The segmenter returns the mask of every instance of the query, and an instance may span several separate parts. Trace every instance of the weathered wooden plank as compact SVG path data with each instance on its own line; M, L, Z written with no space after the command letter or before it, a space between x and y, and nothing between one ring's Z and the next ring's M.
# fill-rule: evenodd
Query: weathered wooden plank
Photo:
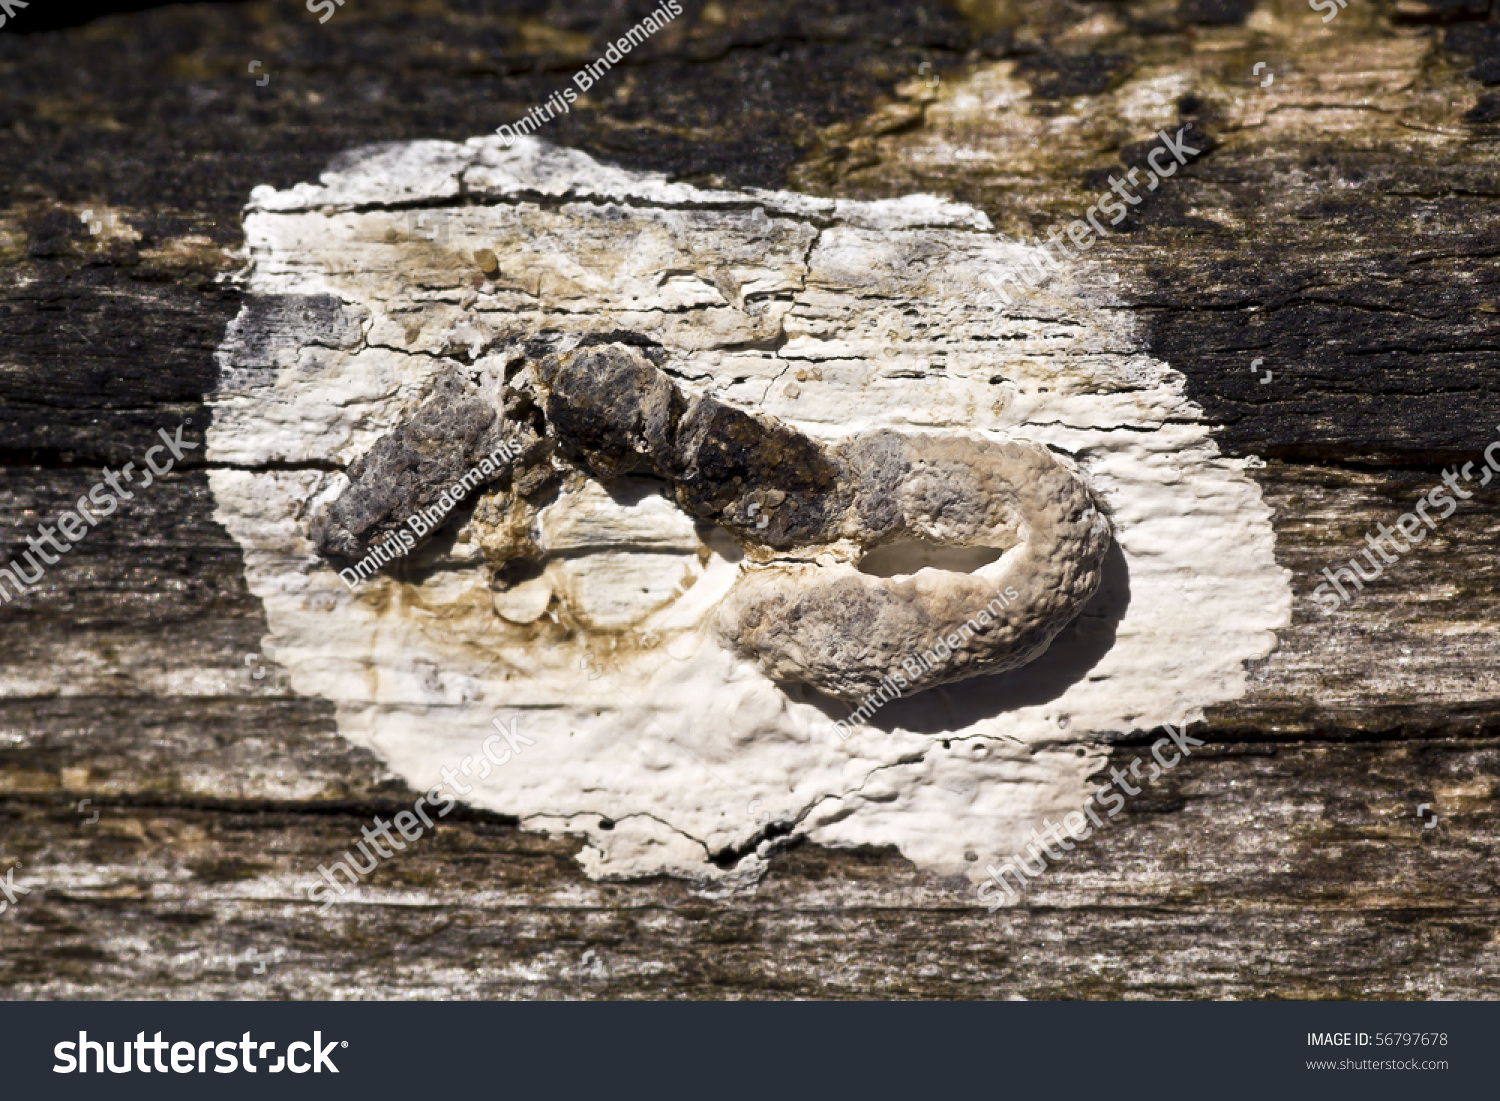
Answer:
M308 870L349 848L375 814L393 814L400 800L331 806L120 804L104 799L93 827L68 802L39 796L8 801L6 837L35 890L17 909L0 977L14 996L435 996L520 997L559 996L1248 997L1272 992L1305 997L1486 997L1500 976L1493 931L1496 780L1500 742L1445 739L1418 745L1384 742L1206 747L1164 776L1103 831L1036 880L1024 906L989 917L952 884L918 875L892 854L797 848L783 855L755 894L708 898L675 881L594 884L577 871L569 847L472 813L382 864L355 895L320 917L301 891ZM1430 830L1414 810L1423 800L1441 812Z
M1323 566L1342 563L1441 475L1497 437L1495 132L1470 69L1486 48L1436 28L1345 11L1327 35L1307 33L1307 11L1206 27L1142 4L956 12L936 4L800 5L698 6L545 136L624 164L730 186L789 186L861 198L930 189L978 204L1007 232L1039 232L1085 208L1155 126L1195 119L1218 143L1088 258L1114 269L1153 353L1183 372L1225 450L1273 460L1254 474L1276 511L1277 559L1294 573L1295 618L1241 700L1210 712L1206 748L1160 779L1102 834L1039 879L1021 906L989 919L965 886L920 875L893 853L795 847L753 894L711 898L673 880L599 885L577 871L572 847L471 811L376 872L362 897L320 918L303 893L318 865L345 851L374 813L389 815L416 796L336 735L330 707L253 679L245 661L266 629L234 544L214 521L204 472L191 462L67 554L33 595L1 608L0 850L37 889L0 922L0 985L12 996L355 996L1488 997L1496 987L1496 637L1495 495L1478 495L1342 611L1326 618L1305 599ZM240 298L213 280L234 268L241 208L252 186L312 180L334 152L377 140L467 137L523 115L635 19L600 4L528 13L370 1L320 27L299 4L184 6L57 34L0 36L0 531L6 549L164 428L199 415L217 376L212 355ZM1030 107L984 105L981 70L1020 56ZM1274 61L1279 83L1263 91L1245 70L1261 57ZM1258 355L1277 376L1263 387L1247 366ZM958 80L974 80L975 105L950 98ZM264 89L245 70L253 56L273 75ZM117 217L91 236L81 211ZM94 827L75 808L82 797L103 811ZM1440 815L1430 831L1415 814L1425 802Z

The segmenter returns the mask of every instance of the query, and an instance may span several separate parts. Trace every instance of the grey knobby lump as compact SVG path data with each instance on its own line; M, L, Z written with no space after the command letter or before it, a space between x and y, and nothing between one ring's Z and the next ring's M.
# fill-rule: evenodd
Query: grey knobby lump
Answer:
M1040 654L1095 593L1112 536L1109 524L1077 466L1037 444L960 435L924 436L879 429L828 446L771 417L751 414L706 395L685 395L660 366L662 350L616 340L611 336L590 338L568 351L543 354L533 364L534 393L521 403L530 420L510 420L456 376L444 376L409 421L349 468L350 486L314 524L313 539L324 554L355 558L508 434L524 433L534 445L540 432L603 479L644 472L668 480L681 509L731 531L747 550L744 572L720 608L719 629L726 643L778 680L803 682L839 698L854 700L876 689L909 655L939 647L948 657L912 677L911 691L1022 666ZM859 569L869 552L908 541L947 547L998 548L1005 554L972 573L927 569L882 578Z
M611 343L546 358L539 369L546 419L563 445L578 451L597 473L608 476L644 468L671 481L680 506L735 533L748 550L746 571L719 610L723 639L777 679L801 681L850 701L872 692L910 655L940 643L948 658L915 676L912 691L1020 666L1038 656L1096 592L1112 537L1110 526L1077 466L1037 444L962 436L920 436L880 430L826 446L771 418L745 413L706 395L684 398L670 378L635 347ZM1009 548L1000 559L972 573L925 569L908 576L876 577L859 570L859 561L871 550L907 539L946 546Z
M879 512L856 513L849 537L857 552L834 562L780 561L746 571L720 611L723 635L774 678L800 680L851 703L875 691L899 668L907 670L913 692L979 675L1014 669L1038 657L1095 593L1112 536L1109 524L1077 468L1037 444L966 437L908 436L882 430L846 442L837 447L858 498L882 505ZM859 570L858 554L904 538L959 548L1011 545L1000 559L971 573L926 569L904 576L876 577ZM908 661L913 654L935 650L947 656L933 666Z
M400 428L377 441L373 448L348 468L349 486L312 521L311 538L321 554L353 562L363 559L373 547L403 527L416 512L434 505L446 490L506 442L515 443L519 438L516 426L507 425L503 415L453 371L439 376L431 393Z
M840 539L852 497L845 473L834 455L810 438L769 417L752 415L704 394L685 398L666 373L651 362L646 351L620 343L582 346L570 352L543 358L536 368L543 394L542 405L549 429L564 446L580 455L595 473L605 478L634 472L649 472L672 482L678 504L692 516L722 525L752 549L782 550ZM767 509L768 497L780 503Z

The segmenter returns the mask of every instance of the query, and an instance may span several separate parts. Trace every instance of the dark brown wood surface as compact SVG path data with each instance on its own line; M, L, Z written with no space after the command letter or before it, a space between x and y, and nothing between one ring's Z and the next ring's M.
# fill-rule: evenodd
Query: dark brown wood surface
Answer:
M126 997L1488 997L1500 987L1496 804L1500 773L1500 487L1481 492L1354 603L1326 618L1307 599L1321 568L1354 555L1376 523L1390 523L1452 463L1471 460L1500 433L1500 212L1495 181L1500 94L1487 90L1500 28L1472 6L1352 5L1328 29L1303 5L1109 3L685 2L686 14L545 134L599 157L707 185L789 187L857 198L930 190L980 205L1003 231L1034 233L1079 210L1151 135L1123 119L1120 91L1146 72L1173 77L1159 126L1193 124L1213 145L1092 257L1116 271L1154 354L1182 372L1226 452L1266 459L1253 473L1275 510L1278 561L1293 572L1294 618L1247 694L1193 731L1209 743L1036 883L1023 905L988 916L965 884L921 874L895 852L788 848L756 892L715 896L674 880L597 884L578 871L573 844L523 832L503 817L466 811L369 879L360 899L320 916L304 895L307 871L347 848L362 824L415 798L371 757L339 739L328 702L297 698L253 661L267 627L234 543L215 521L203 462L189 462L62 557L37 592L0 610L0 860L33 890L0 918L0 992L11 998ZM350 0L325 26L298 3L187 5L28 34L23 11L0 36L0 557L160 428L189 417L200 440L217 347L241 300L229 283L250 188L312 180L337 151L376 141L467 138L519 117L652 7L645 3ZM1041 150L1005 144L1017 119L945 108L941 90L998 65L1030 84L1029 116L1078 118L1080 139ZM959 139L994 154L957 161L941 151ZM91 236L84 209L129 228ZM1262 90L1250 66L1269 61L1281 82ZM1247 366L1256 355L1277 374L1267 386Z

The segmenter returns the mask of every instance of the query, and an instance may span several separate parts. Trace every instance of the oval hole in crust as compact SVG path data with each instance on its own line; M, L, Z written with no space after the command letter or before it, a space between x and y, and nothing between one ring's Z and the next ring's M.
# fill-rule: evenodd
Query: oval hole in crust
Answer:
M936 544L923 540L904 540L875 547L861 559L858 569L863 573L879 577L892 577L914 574L923 567L959 573L971 573L999 559L1005 551L999 548L984 546L956 546Z

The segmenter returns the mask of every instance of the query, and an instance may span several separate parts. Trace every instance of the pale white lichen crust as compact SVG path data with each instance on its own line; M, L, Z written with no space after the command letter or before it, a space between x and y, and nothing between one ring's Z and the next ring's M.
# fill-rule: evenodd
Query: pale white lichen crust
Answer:
M752 883L765 866L755 840L770 821L826 845L893 845L923 868L982 879L984 859L1015 850L1039 819L1079 808L1103 753L1101 736L1189 721L1246 691L1246 663L1267 655L1291 611L1288 573L1275 564L1270 511L1242 462L1222 456L1176 373L1141 350L1134 322L1088 270L1055 277L1038 296L1005 311L983 303L983 273L1019 262L1028 247L995 236L980 211L925 195L871 203L695 188L614 167L533 140L389 145L345 155L319 184L256 189L245 218L251 295L334 296L336 310L283 309L271 338L227 337L208 439L217 516L243 550L248 583L268 615L267 652L286 667L297 691L334 702L340 735L372 750L415 789L427 789L517 713L534 745L472 784L471 804L520 817L526 828L583 836L582 864L592 876L684 875L723 885ZM1119 548L1091 607L1031 666L894 701L844 742L831 729L832 711L778 687L704 628L740 571L733 543L707 538L650 489L615 496L576 478L529 530L545 569L501 592L490 589L482 555L506 537L486 511L412 583L381 576L351 594L308 542L308 508L339 493L344 467L403 421L445 363L491 385L528 336L546 329L585 333L617 328L645 334L665 346L678 385L776 416L827 442L879 428L1032 440L1072 457L1109 511ZM491 250L500 270L483 273L474 255ZM710 854L742 849L746 857L714 864Z

